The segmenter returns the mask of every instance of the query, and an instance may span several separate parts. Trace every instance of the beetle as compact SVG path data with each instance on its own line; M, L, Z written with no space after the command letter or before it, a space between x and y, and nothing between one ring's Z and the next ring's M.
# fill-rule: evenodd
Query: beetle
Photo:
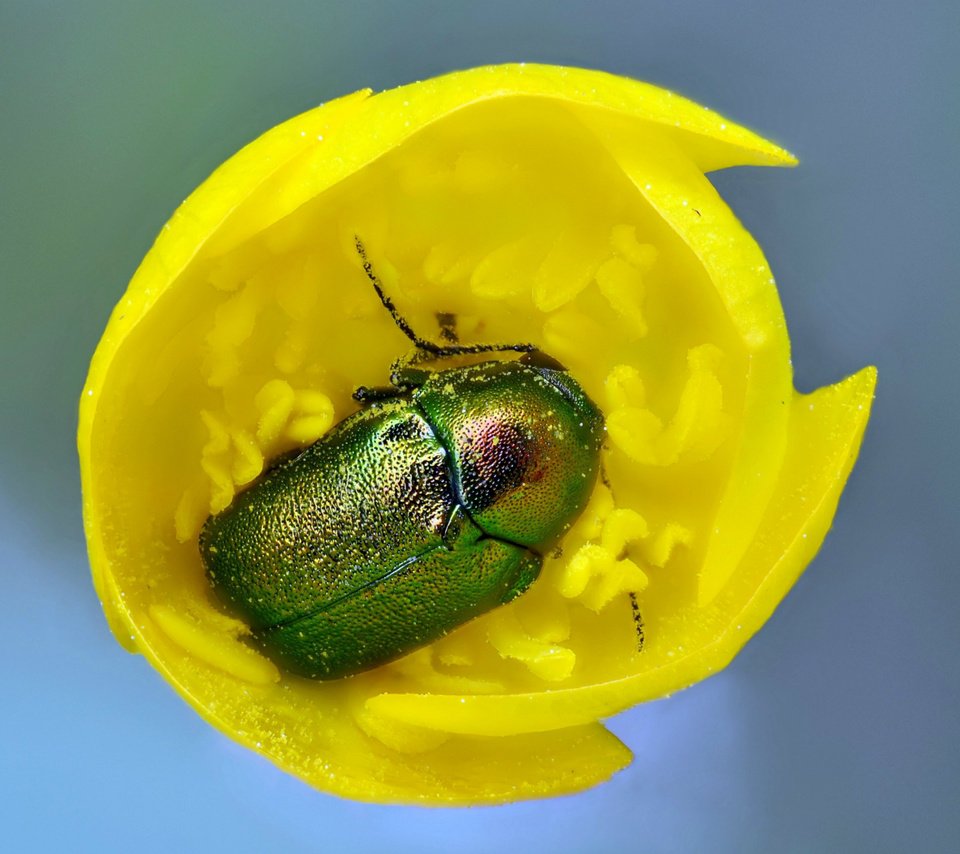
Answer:
M418 337L390 300L357 238L356 246L368 278L398 327L416 346L412 356L393 364L389 388L358 388L354 396L363 406L306 449L278 461L219 514L208 517L198 540L207 578L222 601L250 625L253 643L289 673L316 679L338 679L380 665L438 639L465 622L519 596L536 580L545 557L583 510L595 483L605 430L603 414L561 364L531 345L439 345ZM478 353L498 353L500 358L452 368L423 368L423 363ZM445 341L456 341L449 315L438 315Z

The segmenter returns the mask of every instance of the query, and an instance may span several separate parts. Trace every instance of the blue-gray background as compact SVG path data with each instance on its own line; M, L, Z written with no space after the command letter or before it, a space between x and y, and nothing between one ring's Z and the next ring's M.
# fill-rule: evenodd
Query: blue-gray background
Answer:
M278 2L2 2L0 6L0 564L3 585L0 720L0 822L6 850L162 850L459 852L827 852L948 851L960 845L960 737L958 503L958 218L960 115L960 6L954 2L691 2ZM721 190L764 248L776 275L792 336L797 387L808 391L873 362L880 367L879 396L863 450L823 551L765 629L724 673L680 695L622 714L611 726L636 753L634 764L605 785L572 797L493 808L436 810L361 805L314 792L206 726L139 657L125 655L110 637L88 579L74 443L75 407L90 356L114 302L170 212L217 164L263 130L301 110L361 86L388 87L461 67L514 60L584 65L638 77L675 89L785 144L801 158L799 170L739 169L715 176Z

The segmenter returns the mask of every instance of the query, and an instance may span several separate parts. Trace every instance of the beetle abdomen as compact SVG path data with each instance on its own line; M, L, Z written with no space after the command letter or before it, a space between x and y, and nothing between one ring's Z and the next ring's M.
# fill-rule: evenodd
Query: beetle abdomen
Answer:
M478 527L464 518L455 537L450 542L401 563L381 578L333 602L316 613L260 633L258 640L270 651L276 661L296 673L313 678L330 679L352 674L392 659L439 638L458 625L518 596L538 577L542 559L534 553L517 546L485 537Z

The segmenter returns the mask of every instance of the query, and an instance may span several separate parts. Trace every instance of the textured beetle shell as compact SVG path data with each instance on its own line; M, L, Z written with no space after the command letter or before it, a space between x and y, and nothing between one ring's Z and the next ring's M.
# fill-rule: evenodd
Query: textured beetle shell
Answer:
M215 590L247 621L262 648L291 671L314 678L335 678L375 666L438 638L456 626L521 594L539 574L543 550L554 544L583 508L596 477L603 424L599 411L565 373L508 362L489 362L435 373L410 396L373 405L341 422L331 433L295 457L282 462L205 525L200 538L201 554Z

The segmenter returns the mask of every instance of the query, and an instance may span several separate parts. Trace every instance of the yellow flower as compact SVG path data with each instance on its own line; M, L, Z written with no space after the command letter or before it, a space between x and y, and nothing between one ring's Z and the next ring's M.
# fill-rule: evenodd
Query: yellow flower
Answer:
M493 802L571 792L595 784L630 762L630 752L597 720L694 683L723 667L770 615L820 545L859 447L874 391L873 368L807 396L793 391L785 324L770 271L760 251L707 181L704 172L738 164L791 165L788 152L661 88L596 72L543 66L512 65L469 70L375 95L365 90L318 107L271 130L221 166L173 215L114 312L90 368L81 403L79 438L85 521L94 580L110 624L124 647L142 653L209 722L320 789L367 800L436 803ZM389 364L410 347L376 299L359 266L353 237L358 234L401 312L421 334L438 337L437 312L455 313L461 338L469 342L533 342L564 363L606 414L609 440L604 455L604 481L529 593L397 662L352 678L322 684L286 675L243 642L248 629L217 606L203 573L195 538L207 514L220 510L278 454L313 441L354 409L353 388L385 384Z

